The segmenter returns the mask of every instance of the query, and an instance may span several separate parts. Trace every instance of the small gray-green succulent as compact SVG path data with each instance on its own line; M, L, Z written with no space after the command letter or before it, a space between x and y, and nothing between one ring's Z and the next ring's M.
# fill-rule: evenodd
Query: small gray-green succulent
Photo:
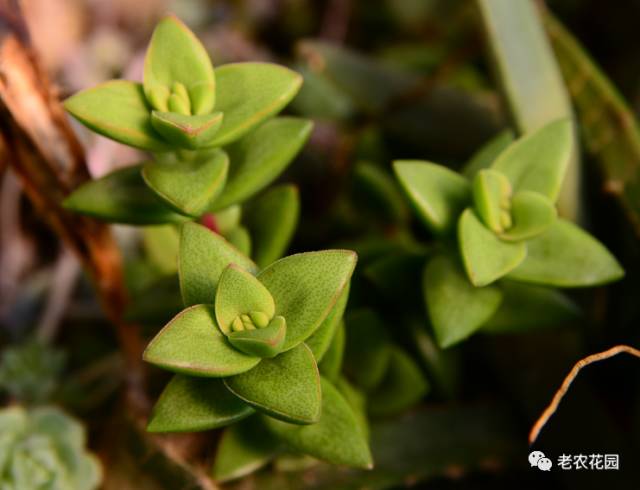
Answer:
M86 437L84 428L77 422L56 408L46 407L27 410L17 405L0 410L0 488L10 490L92 490L98 487L102 473L98 460L86 450Z

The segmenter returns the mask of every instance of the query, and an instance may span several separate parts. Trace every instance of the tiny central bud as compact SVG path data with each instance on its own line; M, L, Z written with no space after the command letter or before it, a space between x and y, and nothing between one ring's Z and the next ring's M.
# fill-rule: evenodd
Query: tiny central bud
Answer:
M171 89L171 93L168 100L168 107L170 111L185 115L191 115L191 101L186 87L181 82L173 82Z
M237 332L249 330L255 330L258 328L266 328L269 324L270 320L267 314L259 311L253 311L246 314L238 315L233 321L231 325L232 331Z

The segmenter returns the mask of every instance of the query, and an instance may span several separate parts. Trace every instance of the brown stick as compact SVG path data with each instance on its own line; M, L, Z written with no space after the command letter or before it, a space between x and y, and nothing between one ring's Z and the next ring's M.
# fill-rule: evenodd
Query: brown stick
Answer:
M548 421L556 411L560 403L570 387L571 384L583 368L593 363L611 358L621 353L626 353L634 356L640 358L640 350L626 345L617 345L603 352L590 355L578 361L573 367L554 396L551 402L543 412L532 428L529 435L529 444L532 445L537 439L541 431Z
M128 399L139 409L146 409L146 404L142 385L144 372L141 359L143 344L136 326L122 321L127 299L123 281L121 257L109 227L95 220L66 212L61 203L74 188L89 178L83 150L68 121L56 93L31 46L27 29L17 0L0 0L0 157L7 162L19 177L27 195L41 215L76 254L94 281L102 306L114 326L128 366Z

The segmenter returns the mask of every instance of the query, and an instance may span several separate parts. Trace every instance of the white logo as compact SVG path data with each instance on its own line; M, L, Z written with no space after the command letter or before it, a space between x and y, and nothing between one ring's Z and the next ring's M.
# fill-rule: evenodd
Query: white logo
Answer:
M529 455L528 459L531 467L536 467L542 471L550 471L551 467L552 467L552 463L550 459L546 457L544 453L540 451L532 451Z

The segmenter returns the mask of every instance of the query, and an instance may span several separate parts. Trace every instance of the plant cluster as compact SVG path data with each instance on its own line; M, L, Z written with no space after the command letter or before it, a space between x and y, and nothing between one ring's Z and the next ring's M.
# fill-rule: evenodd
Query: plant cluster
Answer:
M68 111L87 127L121 143L152 152L152 160L120 170L81 186L65 201L68 208L112 222L142 225L170 225L145 229L145 245L149 254L165 273L178 275L184 308L151 340L143 356L147 362L176 373L159 398L147 425L150 432L202 431L238 423L261 427L264 440L275 439L277 450L306 454L337 464L369 468L372 464L366 436L363 407L354 401L354 389L334 375L340 368L340 356L328 363L333 344L345 341L339 328L348 298L349 283L356 263L356 254L345 249L308 252L283 257L298 219L298 193L291 185L279 185L248 201L281 173L307 140L312 124L304 119L275 116L298 91L302 78L291 70L268 63L239 63L213 68L205 50L192 33L176 17L166 17L156 27L146 55L143 84L118 80L78 93L64 103ZM218 480L238 475L237 459L233 445L221 444L215 470Z
M425 302L437 340L442 347L448 347L464 339L494 317L513 282L553 287L587 287L618 280L624 275L617 261L600 242L571 222L558 216L555 206L571 155L573 141L572 126L569 120L557 120L515 141L506 133L493 140L471 160L461 175L443 166L424 161L396 161L393 166L398 179L420 218L438 240L440 245L424 267L422 280Z
M515 317L540 308L550 322L575 317L577 308L555 288L586 287L618 280L624 273L615 258L592 236L559 215L556 206L574 145L573 123L561 118L517 139L505 132L483 146L460 173L430 162L402 160L394 162L395 177L364 158L356 163L351 179L371 209L339 202L337 225L359 227L362 236L342 248L285 255L301 212L298 191L292 184L271 185L305 145L313 126L308 119L277 115L299 92L303 78L292 70L269 63L235 63L214 68L203 46L179 20L169 15L157 25L146 54L143 83L115 80L75 94L64 105L86 127L118 142L149 152L149 160L125 167L81 186L65 201L66 208L107 221L142 226L143 260L129 263L128 283L136 298L128 312L132 318L149 320L149 312L163 311L149 323L166 323L160 331L152 330L143 359L173 374L151 412L147 428L149 432L194 432L224 427L213 466L215 480L225 481L244 476L271 461L296 468L319 459L334 464L371 469L368 417L389 417L405 411L433 391L440 394L453 391L446 366L449 348L477 331L513 327ZM384 71L351 54L321 44L309 46L334 78L303 68L308 83L293 105L304 114L319 113L345 123L357 114L383 114L390 102L415 85L415 78ZM411 232L410 204L434 240L424 244ZM364 156L382 138L375 132L361 137ZM425 327L424 306L436 341Z

